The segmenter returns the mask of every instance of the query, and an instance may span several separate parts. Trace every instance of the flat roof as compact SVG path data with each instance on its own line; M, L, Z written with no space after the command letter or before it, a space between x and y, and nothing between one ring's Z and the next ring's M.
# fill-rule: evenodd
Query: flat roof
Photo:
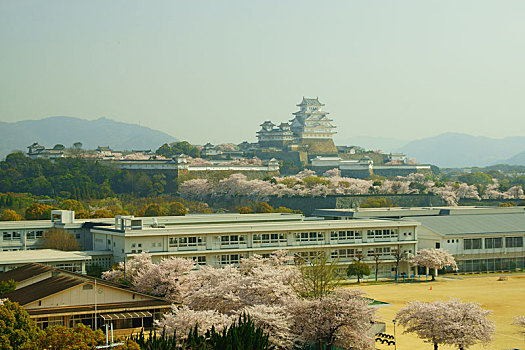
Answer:
M420 225L416 221L394 220L358 219L360 220L320 220L292 221L284 223L278 222L237 223L233 225L231 223L190 225L179 225L161 228L145 227L141 230L137 230L127 229L123 231L102 227L94 227L91 232L126 236L149 236L175 234L198 234L231 233L267 232L300 231L324 230L355 229L383 227L406 227Z
M452 215L450 216L436 216L418 217L416 220L420 222L422 226L440 235L472 235L493 234L497 233L508 234L525 233L525 213L509 213L507 214Z
M439 207L393 207L371 208L345 209L316 209L312 214L313 216L328 217L364 218L383 217L393 217L397 218L404 217L435 216L442 215L471 215L494 214L521 213L525 213L525 206L509 207L483 206L462 206L450 207L443 206Z
M188 214L185 216L168 216L146 217L134 217L129 219L136 220L142 220L144 224L151 225L156 218L157 223L161 225L170 225L206 223L223 222L250 222L273 221L300 221L304 219L303 214L281 213L261 213L249 214L227 213L221 214L211 213L209 214ZM11 221L0 221L0 230L31 229L49 229L54 227L54 223L50 220L33 220ZM63 224L65 228L80 227L86 223L95 223L114 224L116 218L113 217L109 218L85 219L77 219L72 223L67 223Z
M0 253L0 265L5 265L29 263L48 263L65 261L84 260L91 260L92 257L80 251L63 251L51 249L38 249L36 250L5 251Z

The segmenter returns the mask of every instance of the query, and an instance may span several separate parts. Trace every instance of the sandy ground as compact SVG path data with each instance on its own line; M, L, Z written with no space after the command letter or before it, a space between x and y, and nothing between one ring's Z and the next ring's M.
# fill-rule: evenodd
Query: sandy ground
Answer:
M496 325L496 332L493 342L484 347L479 344L468 349L525 349L525 339L519 332L519 328L511 324L514 316L525 315L525 274L508 276L508 281L497 281L498 276L471 277L460 277L456 279L438 278L437 282L406 284L392 284L360 286L372 298L390 303L393 305L379 308L377 314L380 319L387 324L387 334L393 334L393 326L392 322L397 312L409 301L416 300L423 301L446 300L455 297L463 301L480 303L482 307L493 311L492 317ZM406 350L433 349L432 344L426 343L413 334L403 334L403 327L396 326L397 349ZM387 346L376 342L376 348L393 350L395 346ZM441 345L439 349L448 350L457 348Z

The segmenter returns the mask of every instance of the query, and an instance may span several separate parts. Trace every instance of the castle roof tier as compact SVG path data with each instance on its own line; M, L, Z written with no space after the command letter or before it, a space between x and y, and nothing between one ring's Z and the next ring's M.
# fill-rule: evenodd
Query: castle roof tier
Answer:
M320 102L319 103L318 97L314 99L312 98L305 98L303 95L303 98L300 104L297 104L297 106L301 107L314 106L318 106L320 107L325 105Z

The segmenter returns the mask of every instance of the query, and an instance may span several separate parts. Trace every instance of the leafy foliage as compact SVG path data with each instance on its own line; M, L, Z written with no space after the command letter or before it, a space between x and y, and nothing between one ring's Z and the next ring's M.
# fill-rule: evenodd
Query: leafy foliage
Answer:
M55 249L65 251L76 251L81 249L80 245L73 234L69 233L67 230L60 228L53 228L43 233L42 239L42 248L47 249Z
M105 344L105 337L103 333L100 329L94 331L89 327L79 323L74 328L70 328L59 325L49 327L44 330L44 334L36 341L38 349L59 350L88 350L93 349L94 346Z
M348 267L347 271L347 275L350 276L356 276L358 280L357 282L360 283L360 279L364 276L366 276L370 275L370 268L368 264L360 261L353 261Z
M200 152L198 148L193 146L187 141L182 141L180 142L176 142L169 144L164 144L156 150L156 154L161 155L167 157L171 157L182 154L195 158L200 158Z
M7 350L14 350L29 349L40 334L40 330L36 326L34 322L30 318L28 313L17 303L5 299L0 301L0 349Z
M15 290L16 288L16 281L14 280L3 280L5 281L0 281L0 295L2 295L10 292Z

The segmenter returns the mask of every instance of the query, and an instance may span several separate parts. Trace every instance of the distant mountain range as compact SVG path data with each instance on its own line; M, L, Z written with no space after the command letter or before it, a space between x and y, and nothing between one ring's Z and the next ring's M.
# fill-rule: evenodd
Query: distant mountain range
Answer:
M525 137L508 137L500 139L456 133L446 133L437 136L408 142L405 146L401 147L400 151L407 154L408 156L417 158L419 162L430 163L442 167L488 166L495 164L506 164L525 165Z
M84 149L93 149L99 146L109 146L115 150L148 149L156 150L161 144L177 141L175 137L163 132L139 125L120 122L105 118L100 118L96 120L89 120L72 117L58 116L37 120L27 120L10 123L0 122L0 154L1 158L14 151L18 150L26 152L29 145L36 142L48 148L52 148L56 144L62 144L69 148L74 142L81 142Z
M500 139L456 133L445 133L440 135L408 142L400 139L379 137L358 136L335 141L337 145L355 145L374 150L380 149L387 153L392 152L402 152L422 163L428 163L443 167L452 167L487 166L496 164L525 165L525 137L509 137Z
M335 138L336 145L359 146L364 148L368 150L381 150L385 152L393 152L399 149L404 146L408 142L406 140L391 138L382 137L366 136L356 136L340 140Z

